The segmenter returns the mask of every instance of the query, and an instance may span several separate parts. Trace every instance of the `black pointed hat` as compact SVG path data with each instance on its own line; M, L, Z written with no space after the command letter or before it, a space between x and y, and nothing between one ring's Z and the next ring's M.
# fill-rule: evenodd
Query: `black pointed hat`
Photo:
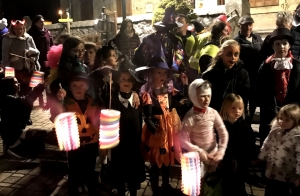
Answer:
M165 13L163 18L162 21L158 22L155 23L154 26L162 27L166 27L170 28L179 27L183 24L176 22L175 15L175 7L174 5L170 7L165 9Z
M123 54L124 55L119 56L118 60L116 61L120 61L118 72L118 73L125 72L129 72L129 73L136 81L136 82L140 83L144 83L146 82L142 80L137 77L135 69L137 67L129 60L128 56L127 56Z

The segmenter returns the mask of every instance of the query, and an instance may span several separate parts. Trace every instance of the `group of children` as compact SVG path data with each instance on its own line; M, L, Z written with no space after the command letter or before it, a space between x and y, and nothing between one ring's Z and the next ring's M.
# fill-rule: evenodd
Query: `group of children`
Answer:
M255 150L255 140L251 126L245 121L244 102L240 95L230 94L225 97L220 112L209 107L213 87L209 82L202 79L196 79L189 84L186 74L180 74L180 79L184 87L183 93L178 92L174 87L171 79L173 73L162 56L154 56L147 65L138 69L144 78L139 78L134 66L126 56L117 57L115 49L108 46L104 46L96 52L93 68L89 69L78 59L83 57L84 49L83 44L79 39L71 37L64 42L60 59L58 63L57 78L50 84L41 84L36 87L25 97L18 96L19 88L18 80L12 77L4 77L1 83L3 91L1 98L1 136L8 146L11 153L18 154L16 148L24 141L23 132L34 101L44 89L44 85L49 85L56 104L50 105L53 117L62 112L75 112L77 120L81 145L79 149L67 152L69 170L68 171L69 195L80 195L78 188L83 181L87 186L89 195L98 195L97 177L94 170L97 156L99 155L99 115L102 108L109 108L121 111L120 126L120 144L111 150L110 174L119 195L125 196L125 183L127 183L131 195L136 195L139 183L145 181L145 161L151 161L150 178L153 195L159 195L159 173L162 173L162 195L172 195L172 188L169 183L170 171L170 166L180 162L180 154L185 152L194 151L199 153L201 162L202 178L220 169L223 180L223 195L235 195L240 196L247 195L245 188L245 182L250 161L256 159ZM268 180L266 188L266 195L288 195L300 186L300 110L298 105L292 104L282 107L272 124L272 130L265 141L258 158L267 162L266 173ZM112 78L113 84L109 85ZM233 47L227 46L229 50ZM111 107L109 103L111 98Z

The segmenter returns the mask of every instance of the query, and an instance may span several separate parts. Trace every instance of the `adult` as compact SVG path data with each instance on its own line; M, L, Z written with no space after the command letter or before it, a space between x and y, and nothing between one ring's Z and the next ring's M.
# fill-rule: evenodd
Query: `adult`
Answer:
M276 24L277 28L284 28L291 29L293 20L293 14L289 12L281 11L282 12L278 12L277 15ZM268 34L270 35L267 35L263 42L262 46L261 47L260 53L263 59L265 59L274 54L274 51L272 47L268 42L272 34Z
M25 24L25 21L16 20L11 22L9 29L9 33L4 36L2 40L2 66L9 66L14 68L16 77L21 86L21 90L20 95L27 95L31 89L29 86L30 79L32 75L32 72L36 70L40 70L40 66L38 61L39 53L38 49L37 49L32 37L28 34L26 32L24 24Z
M293 45L291 49L294 58L300 60L300 4L298 4L294 13L294 18L292 23L292 27L291 31L293 36L295 40Z
M223 100L228 94L233 93L240 95L245 103L247 103L249 98L250 87L249 76L247 71L243 68L243 64L239 59L240 51L240 47L239 43L234 40L227 40L221 45L220 50L212 63L206 72L205 71L202 77L203 79L209 81L212 85L212 94L210 106L211 107L218 111L220 111Z
M263 61L263 60L260 55L260 51L262 43L263 42L260 36L261 35L255 34L253 32L253 25L254 21L252 17L247 15L241 17L238 22L240 26L240 30L238 34L234 39L240 44L241 48L240 55L240 59L243 63L244 65L244 69L248 70L250 81L250 97L249 101L250 117L250 121L253 116L255 111L254 107L255 107L254 99L253 95L254 95L257 72L259 68ZM248 102L245 102L245 105L248 105ZM249 113L248 116L249 118Z
M3 34L4 36L7 32L8 34L7 24L7 20L6 18L2 18L4 19L0 20L0 45L1 45ZM2 49L0 46L0 62L2 58Z
M135 50L140 44L140 40L138 34L136 34L134 27L133 29L133 24L131 20L130 19L126 19L122 21L122 22L119 33L113 39L109 41L108 45L115 45L120 52L126 55L131 59L134 57Z
M200 58L199 59L199 66L200 70L202 73L205 72L216 56L219 51L219 48L221 44L221 38L225 36L228 36L229 34L228 25L227 27L226 23L219 21L212 27L211 36L208 41L202 48L199 54Z
M44 19L42 15L37 15L33 18L31 26L28 32L29 35L31 35L37 48L40 52L39 61L40 66L41 64L41 71L45 73L44 77L47 78L50 73L50 68L45 65L47 60L47 54L50 49L50 47L54 45L53 37L52 36L49 30L45 28L44 21ZM39 105L43 107L44 106L43 95L42 93L39 97Z
M202 32L203 34L204 28L204 27L201 23L196 20L198 19L194 19L190 22L194 27L193 34L195 38L195 42L196 40L197 35L201 34Z
M265 61L260 68L258 73L257 90L255 94L257 100L259 100L260 108L260 125L259 130L261 146L270 131L270 125L271 121L275 118L278 111L282 106L295 102L300 103L300 62L292 57L291 52L289 51L294 41L294 39L289 29L285 28L278 28L273 31L272 35L269 40L269 44L273 47L274 54L265 60Z

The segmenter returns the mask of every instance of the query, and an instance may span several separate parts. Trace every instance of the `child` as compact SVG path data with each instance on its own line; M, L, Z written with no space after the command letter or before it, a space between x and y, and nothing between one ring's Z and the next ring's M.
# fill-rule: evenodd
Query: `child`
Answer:
M242 99L239 95L233 94L229 94L224 100L221 109L220 114L223 120L227 130L229 134L229 139L225 155L222 161L223 181L223 196L247 196L245 188L245 180L247 173L249 164L251 160L255 146L255 138L251 126L247 124L245 119L244 108L244 103Z
M33 157L44 150L45 147L42 141L47 133L42 131L30 134L35 137L30 137L25 131L26 126L32 110L33 103L37 98L45 89L44 84L40 84L35 87L26 97L22 96L19 96L20 89L20 85L18 81L15 77L4 77L1 82L1 126L0 128L1 132L1 136L4 142L6 147L8 147L7 152L12 155L18 158Z
M259 159L267 162L265 174L268 180L266 186L265 192L265 196L269 196L280 195L284 196L287 195L291 195L291 191L294 191L292 195L299 195L300 179L300 109L298 105L293 104L289 104L282 107L278 113L276 117L271 124L271 130L264 142L259 155ZM298 190L298 194L294 192Z
M89 42L84 44L86 52L85 51L84 60L85 64L88 66L90 71L94 70L94 63L97 50L97 48L96 44L92 43L93 42Z
M227 146L228 140L228 133L224 124L218 112L212 108L208 107L210 103L211 97L211 88L210 83L201 79L196 79L190 84L189 89L189 97L192 102L194 107L188 111L183 120L183 125L181 133L181 145L184 150L189 151L199 152L200 159L204 164L202 168L202 173L204 177L206 171L211 172L215 171L217 164L222 160ZM218 135L219 143L215 136L216 131Z
M81 184L81 177L84 177L85 182L87 186L89 195L97 195L97 181L95 173L95 169L96 157L98 156L99 128L99 119L100 111L99 104L93 99L86 95L87 91L89 87L89 79L84 72L75 72L70 81L69 86L71 94L66 97L66 91L62 89L59 90L56 97L60 100L64 100L64 106L65 112L76 112L77 121L79 130L80 142L80 147L76 150L74 150L67 152L69 169L68 174L68 185L69 195L79 195L78 188Z
M170 70L163 57L154 56L149 62L148 66L141 67L137 70L147 70L147 74L148 76L147 81L141 93L141 100L145 117L144 119L145 123L142 134L142 142L145 161L150 160L151 167L150 178L153 195L158 195L159 173L161 169L162 177L162 187L164 194L172 195L171 191L171 187L169 183L169 177L170 165L175 165L175 159L180 162L179 155L180 153L178 133L181 125L180 119L175 108L179 106L179 101L183 98L176 89L169 85L168 78ZM188 85L187 77L182 77L182 82L186 85Z
M119 91L113 95L111 108L121 112L120 125L120 141L119 145L111 149L111 165L112 178L116 184L119 196L125 196L125 184L127 181L129 190L131 196L137 196L137 185L145 180L145 168L141 150L140 148L141 144L142 122L142 111L140 107L136 108L133 105L133 91L132 91L134 84L143 82L135 76L134 69L135 67L126 56L125 59L120 65L118 72L118 79Z

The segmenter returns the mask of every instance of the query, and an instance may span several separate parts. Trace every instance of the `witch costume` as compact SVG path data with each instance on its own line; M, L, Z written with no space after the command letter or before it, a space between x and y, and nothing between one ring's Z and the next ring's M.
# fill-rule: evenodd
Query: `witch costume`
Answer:
M116 184L118 191L118 195L125 195L125 184L127 181L130 194L134 196L137 194L137 185L145 180L145 168L141 149L142 119L142 111L141 107L135 108L133 105L133 92L122 92L119 89L113 96L111 102L111 109L117 110L121 112L120 123L120 141L119 145L111 149L111 176L114 180ZM123 61L120 65L117 74L118 79L122 72L128 72L137 83L143 82L135 76L135 67L129 60L127 56L125 56Z

